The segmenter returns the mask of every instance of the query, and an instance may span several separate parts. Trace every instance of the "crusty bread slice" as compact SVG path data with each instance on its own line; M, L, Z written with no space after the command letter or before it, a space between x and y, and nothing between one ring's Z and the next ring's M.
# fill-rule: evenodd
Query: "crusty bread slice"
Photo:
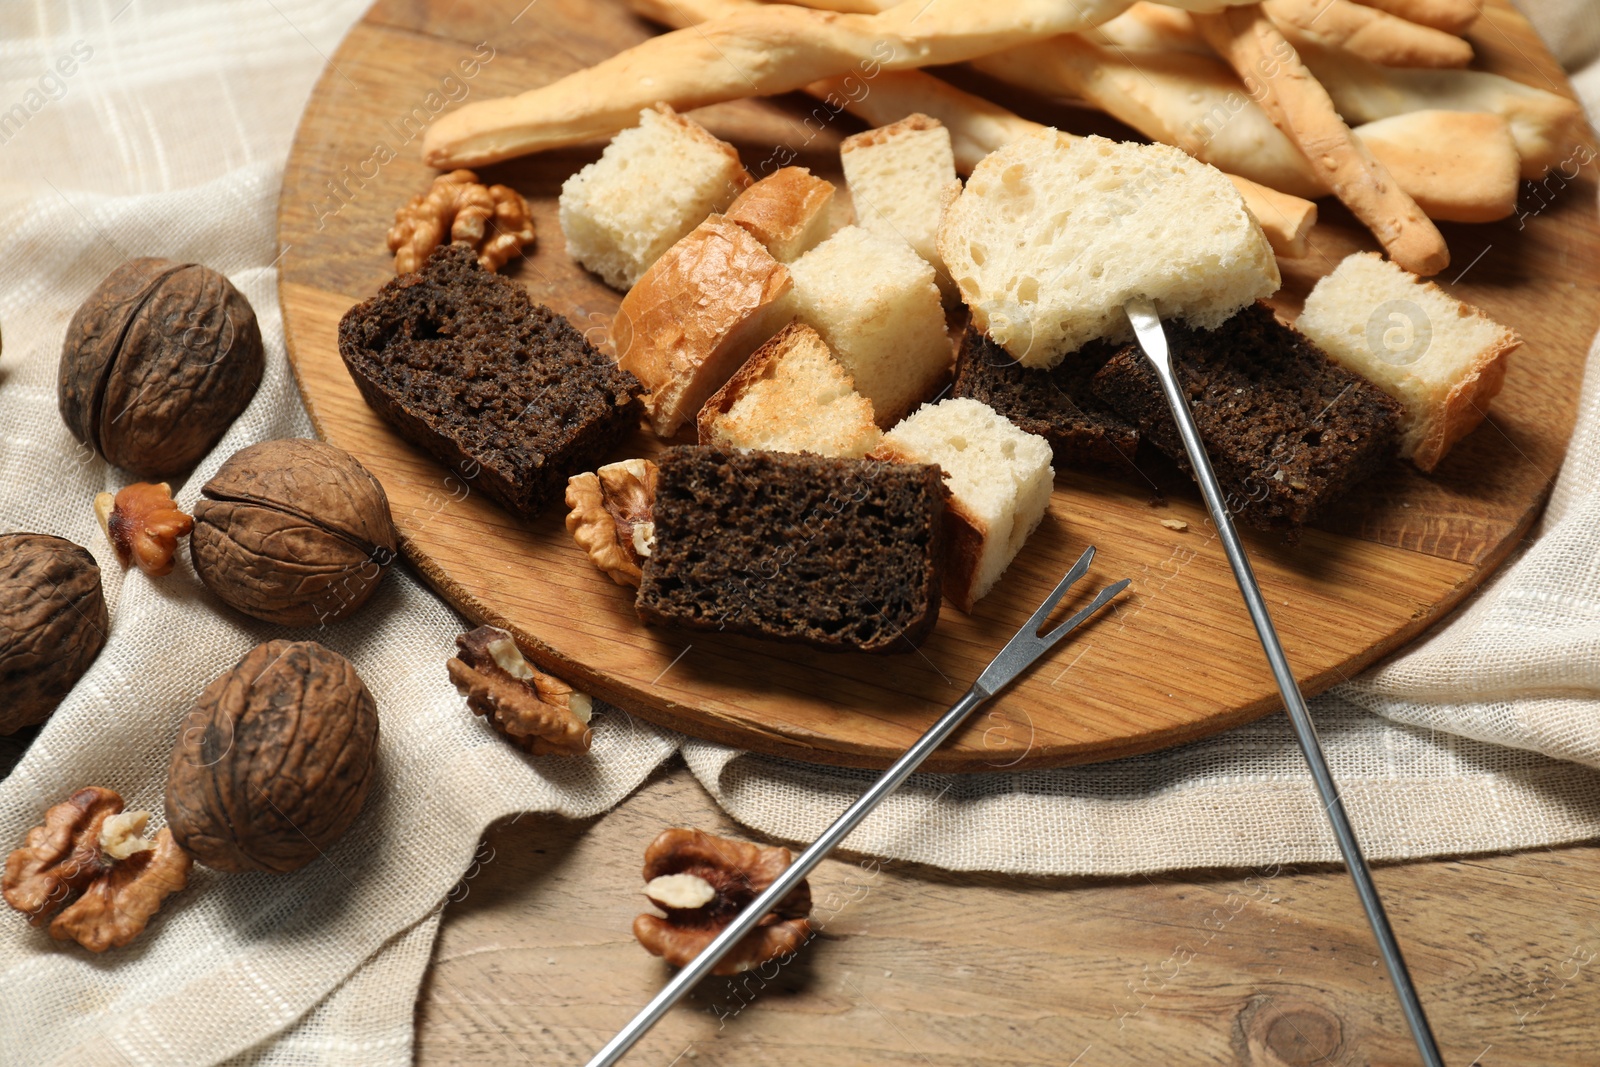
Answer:
M559 200L559 219L570 256L616 289L629 290L659 257L709 215L728 206L751 182L734 148L663 103L640 112L640 125L619 132L597 160L566 179Z
M1348 256L1313 288L1295 327L1341 364L1367 378L1401 402L1406 411L1401 423L1401 453L1423 471L1431 471L1455 443L1479 424L1503 384L1508 354L1522 343L1517 335L1482 312L1370 251Z
M791 287L790 273L746 230L713 214L659 258L624 298L612 326L618 365L636 375L652 393L644 402L654 432L666 438L695 417L706 398L723 385L744 360L783 323L782 299Z
M950 133L938 120L916 112L899 121L846 138L841 145L841 163L859 225L873 232L904 239L934 268L941 292L952 299L958 294L940 256L937 245L939 219L948 189L953 185L959 188Z
M857 225L837 232L789 266L795 286L787 303L794 317L816 329L854 381L856 390L871 402L878 426L889 427L934 392L954 361L933 269L902 241L877 235Z
M815 330L801 323L791 323L761 346L725 384L702 405L698 418L698 438L701 445L789 452L807 452L823 456L860 458L879 444L882 435L874 421L872 404L854 390L854 383Z
M1170 146L1121 143L1098 137L1073 138L1048 128L1009 143L981 162L946 212L940 228L939 249L972 312L972 322L1026 366L1048 368L1091 339L1132 337L1122 305L1134 296L1151 298L1160 313L1208 329L1278 288L1280 278L1271 247L1232 183L1219 171Z
M812 175L804 167L785 167L753 184L736 198L725 214L728 219L744 227L763 244L774 258L783 263L791 263L824 239L830 230L830 212L835 190L830 182Z
M964 612L971 612L976 601L989 593L1048 510L1054 475L1049 444L1041 437L1023 431L980 400L955 398L924 406L889 431L871 457L902 462L937 463L945 473L951 496L946 512L946 542L943 579L945 595Z

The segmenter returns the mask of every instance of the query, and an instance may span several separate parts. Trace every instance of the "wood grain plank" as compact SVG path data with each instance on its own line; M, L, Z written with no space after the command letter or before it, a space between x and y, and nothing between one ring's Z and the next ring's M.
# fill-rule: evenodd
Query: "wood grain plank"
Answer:
M730 637L643 628L633 614L630 595L595 570L565 534L559 514L524 525L482 498L471 484L398 439L362 402L336 354L337 319L392 275L382 241L394 208L430 180L416 153L421 129L460 101L519 91L596 60L652 32L618 5L555 0L457 5L434 0L387 0L351 31L312 96L287 167L280 204L281 298L290 357L319 435L353 452L386 485L409 562L465 615L509 627L541 664L632 713L678 730L767 753L842 765L881 766L898 754L969 681L1087 543L1099 546L1095 579L1133 578L1131 593L932 759L931 769L969 771L1047 766L1117 757L1194 739L1274 710L1278 700L1224 560L1193 489L1160 463L1122 481L1077 471L1060 471L1049 517L1001 583L970 617L946 606L936 633L918 650L892 657L832 656ZM1492 419L1428 478L1398 463L1352 497L1338 515L1291 547L1275 536L1245 535L1292 661L1308 693L1323 690L1411 640L1467 596L1530 529L1562 459L1587 345L1600 313L1600 261L1592 176L1585 172L1514 219L1490 226L1445 228L1462 274L1449 288L1519 329L1529 342L1516 357ZM528 194L540 235L537 248L510 273L604 348L619 298L566 256L554 202L564 179L599 153L597 144L517 160L486 172ZM807 103L790 97L707 108L699 115L753 166L781 151L836 179L838 139L857 128L848 117L807 126ZM1551 63L1518 15L1498 6L1473 33L1486 66L1538 83ZM1280 304L1292 310L1317 275L1372 239L1333 205L1313 237L1318 253L1291 267ZM1067 121L1057 103L1011 101L1043 121ZM659 445L639 433L620 454L650 455ZM1183 533L1162 526L1163 518L1188 522Z

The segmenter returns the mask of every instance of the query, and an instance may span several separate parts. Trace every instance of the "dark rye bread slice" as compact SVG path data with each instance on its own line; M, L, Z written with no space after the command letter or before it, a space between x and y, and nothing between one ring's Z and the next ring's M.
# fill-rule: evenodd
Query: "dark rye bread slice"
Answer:
M471 247L460 243L439 248L419 272L394 278L374 297L347 311L339 327L340 355L367 402L406 438L457 471L468 483L522 517L532 519L551 501L561 501L568 476L594 467L639 424L643 385L588 343L562 316L533 302L520 284L481 268Z
M908 652L935 626L941 601L937 561L941 559L946 491L938 465L893 463L760 451L744 452L680 445L658 456L659 476L653 514L655 533L635 607L645 622L801 643L827 651Z
M1389 462L1396 450L1401 407L1377 386L1335 363L1303 335L1278 322L1269 307L1259 303L1245 309L1212 331L1194 330L1175 320L1165 323L1170 350L1206 450L1234 515L1243 523L1262 528L1296 528L1324 514L1355 485ZM1155 446L1191 471L1155 372L1135 346L1127 346L1110 359L1092 380L1096 394L1139 428Z
M1117 350L1117 345L1094 341L1049 370L1026 368L979 330L969 327L963 339L957 361L953 395L982 401L1025 431L1042 437L1050 443L1058 470L1091 464L1114 465L1132 462L1139 443L1139 431L1113 411L1092 392L1090 380Z

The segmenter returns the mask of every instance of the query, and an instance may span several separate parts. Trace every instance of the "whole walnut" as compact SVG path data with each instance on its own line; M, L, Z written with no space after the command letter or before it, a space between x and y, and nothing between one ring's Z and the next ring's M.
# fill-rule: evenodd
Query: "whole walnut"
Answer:
M372 784L379 724L375 701L348 660L316 642L276 640L259 645L204 689L184 723L170 763L165 805L167 823L180 846L201 863L218 870L288 872L306 865L327 850L357 819Z
M105 643L109 622L98 566L89 551L61 538L39 533L0 534L0 736L45 721L92 663Z
M283 439L254 444L232 455L202 489L202 498L194 507L190 548L196 570L205 585L228 604L260 620L291 626L314 625L343 618L365 604L395 557L398 540L383 487L352 456L335 446L307 439Z
M243 295L221 273L204 266L154 258L130 259L108 275L72 317L63 347L58 382L58 406L70 432L110 462L152 481L189 470L213 447L255 394L264 369L263 343L254 311Z

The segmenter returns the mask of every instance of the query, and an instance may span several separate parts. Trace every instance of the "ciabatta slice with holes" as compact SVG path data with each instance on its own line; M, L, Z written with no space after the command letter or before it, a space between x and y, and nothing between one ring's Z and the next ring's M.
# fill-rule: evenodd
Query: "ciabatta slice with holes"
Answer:
M1332 273L1320 280L1307 298L1296 328L1341 364L1372 381L1404 405L1400 452L1421 470L1432 471L1451 447L1481 422L1502 386L1509 353L1521 344L1521 338L1480 311L1371 251L1347 256Z
M944 472L951 497L946 512L946 543L943 578L945 595L965 613L993 588L1047 512L1053 485L1050 445L1041 437L1022 431L985 404L968 398L955 398L924 406L889 431L871 457L901 462L937 463Z
M1268 241L1231 181L1219 171L1170 146L1116 142L1100 137L1071 138L1048 128L1012 141L982 161L944 214L938 248L978 327L1027 367L1050 368L1091 339L1131 340L1124 304L1138 295L1153 300L1159 313L1208 330L1279 287L1279 271Z

